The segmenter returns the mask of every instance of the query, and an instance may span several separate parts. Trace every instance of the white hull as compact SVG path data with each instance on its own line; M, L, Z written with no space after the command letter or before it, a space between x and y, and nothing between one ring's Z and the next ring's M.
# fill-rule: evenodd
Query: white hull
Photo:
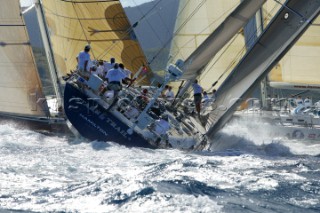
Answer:
M234 119L239 119L245 123L251 131L252 134L263 135L270 138L281 138L297 140L303 140L316 142L320 142L320 131L319 118L308 115L303 116L303 115L296 116L288 115L279 115L278 112L271 111L255 110L248 110L244 111L239 111L234 114Z

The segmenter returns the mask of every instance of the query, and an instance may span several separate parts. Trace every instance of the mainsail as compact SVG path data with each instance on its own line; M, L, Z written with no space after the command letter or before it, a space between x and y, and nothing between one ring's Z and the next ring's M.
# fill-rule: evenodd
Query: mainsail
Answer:
M229 120L238 105L249 93L256 85L260 83L261 79L265 77L272 68L303 34L311 23L320 13L320 0L307 0L303 1L295 0L288 0L286 3L271 22L252 48L232 72L217 92L217 98L212 113L209 114L208 121L206 127L208 130L207 135L211 137Z
M75 69L77 64L76 57L86 44L90 43L91 47L91 59L98 59L108 60L113 56L117 62L122 63L130 70L134 73L137 72L142 65L147 65L146 59L137 41L133 30L135 25L131 26L119 0L106 1L86 0L66 0L62 1L54 0L46 0L42 2L54 55L59 77ZM144 83L148 82L149 78L145 78Z
M35 63L27 32L23 18L21 14L19 0L0 0L0 76L1 74L0 85L1 90L0 99L0 112L7 115L32 116L48 116L48 109L42 91L41 84Z

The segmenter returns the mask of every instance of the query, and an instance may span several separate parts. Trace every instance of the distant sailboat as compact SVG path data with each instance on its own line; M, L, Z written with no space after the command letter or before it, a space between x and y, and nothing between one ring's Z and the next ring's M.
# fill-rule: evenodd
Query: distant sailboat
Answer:
M37 68L32 49L30 45L28 34L21 12L19 0L1 0L0 17L0 70L1 74L0 86L1 90L0 99L0 115L4 118L11 118L20 121L38 123L42 125L46 124L54 126L65 125L65 119L61 114L62 112L56 104L55 100L51 98L47 100L47 99L43 93L42 85Z
M243 110L236 113L236 117L240 117L243 119L256 119L266 121L273 124L274 128L271 128L270 135L274 135L296 139L301 139L313 141L320 141L320 130L319 128L320 120L318 112L318 107L311 104L307 106L303 104L297 105L295 99L300 95L307 97L306 93L313 92L320 92L320 86L318 76L319 68L317 59L320 57L320 29L318 25L320 21L318 16L309 28L284 56L273 68L262 83L261 89L262 91L262 102L261 104L256 101L256 105ZM265 4L260 18L264 21L264 28L276 11L272 8L281 7L279 3L271 1ZM274 90L284 94L284 96L273 97ZM297 132L302 133L297 136ZM314 99L314 102L319 101Z

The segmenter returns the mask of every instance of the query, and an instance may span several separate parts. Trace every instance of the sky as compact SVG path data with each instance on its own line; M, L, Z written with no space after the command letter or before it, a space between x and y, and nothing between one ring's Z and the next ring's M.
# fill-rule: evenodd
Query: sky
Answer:
M148 2L153 1L151 0L121 0L122 5L125 7L134 6ZM34 1L35 0L20 0L22 6L30 6Z

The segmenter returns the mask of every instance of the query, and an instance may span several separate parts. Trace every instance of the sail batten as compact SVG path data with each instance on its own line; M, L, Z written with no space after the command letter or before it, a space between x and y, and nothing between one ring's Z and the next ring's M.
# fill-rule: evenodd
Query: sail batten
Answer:
M0 83L1 92L0 97L0 113L5 114L11 114L40 117L47 116L48 110L42 91L42 87L37 70L24 21L21 15L20 9L19 0L0 0L1 7L0 10L0 73L1 76Z

